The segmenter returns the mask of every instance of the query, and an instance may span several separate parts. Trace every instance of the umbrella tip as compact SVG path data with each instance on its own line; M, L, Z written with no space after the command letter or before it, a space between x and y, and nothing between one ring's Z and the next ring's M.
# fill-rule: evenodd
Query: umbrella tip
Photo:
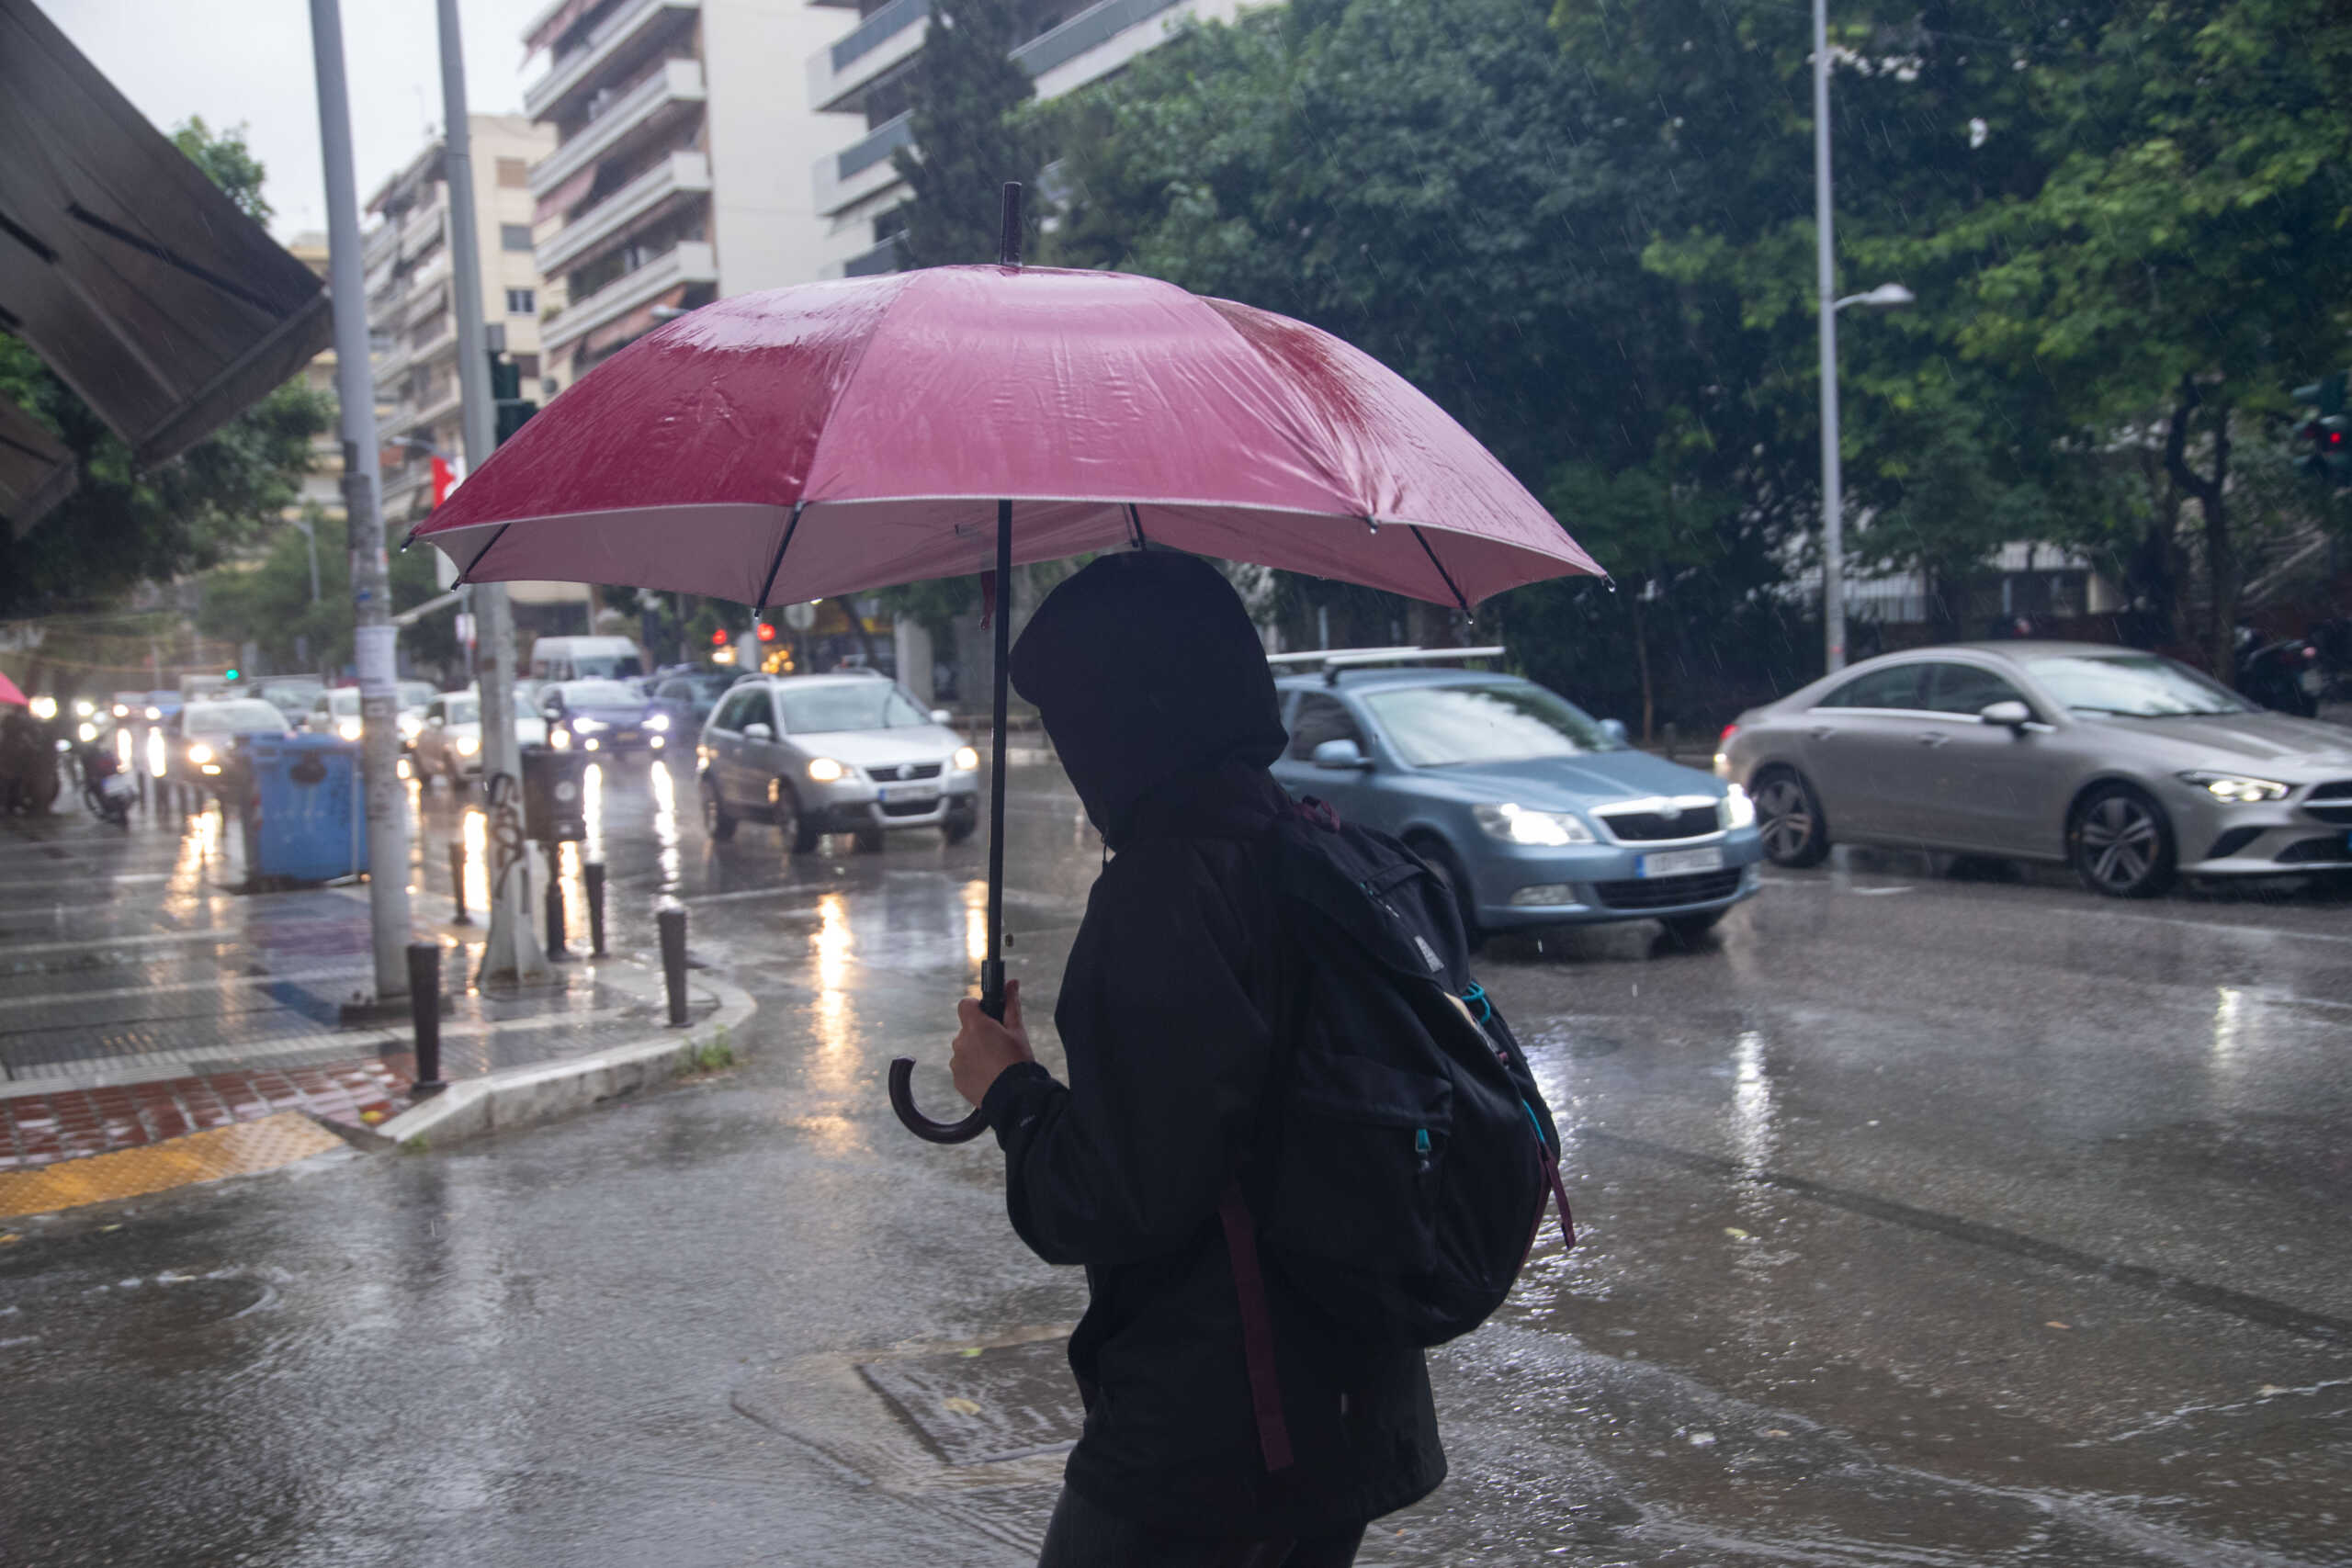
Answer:
M1021 182L1010 181L1003 184L1000 251L1000 265L1016 268L1023 265L1023 187Z

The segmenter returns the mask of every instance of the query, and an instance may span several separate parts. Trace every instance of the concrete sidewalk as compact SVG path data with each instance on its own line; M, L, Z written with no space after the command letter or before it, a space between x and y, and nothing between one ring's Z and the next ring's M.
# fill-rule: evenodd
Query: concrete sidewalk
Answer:
M547 986L481 990L467 982L479 962L482 926L447 924L454 905L421 872L447 866L447 834L463 829L455 811L419 815L411 881L416 938L445 943L442 1076L455 1085L445 1103L412 1104L413 1056L407 1018L352 1011L372 990L368 899L363 886L245 894L238 848L216 812L187 816L151 806L124 831L77 813L9 821L0 829L0 1178L84 1156L117 1156L213 1129L297 1112L361 1143L433 1133L445 1138L560 1111L669 1068L684 1044L749 1015L749 998L705 973L690 980L688 1028L671 1029L657 964L647 953L589 960L580 941ZM469 898L479 911L483 880L475 864ZM0 1213L23 1211L0 1191Z

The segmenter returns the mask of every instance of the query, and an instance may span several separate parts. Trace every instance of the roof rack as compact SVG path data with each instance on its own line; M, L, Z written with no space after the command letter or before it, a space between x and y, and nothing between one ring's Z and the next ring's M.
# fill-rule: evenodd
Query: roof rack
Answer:
M1268 663L1278 666L1321 663L1326 685L1337 685L1339 677L1345 670L1385 666L1444 663L1467 660L1499 659L1506 651L1501 645L1460 649L1432 649L1408 647L1321 650L1268 656Z

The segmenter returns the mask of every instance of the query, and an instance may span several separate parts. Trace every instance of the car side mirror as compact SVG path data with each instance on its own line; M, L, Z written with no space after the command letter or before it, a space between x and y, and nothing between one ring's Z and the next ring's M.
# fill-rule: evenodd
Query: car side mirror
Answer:
M2033 721L2033 712L2027 704L2018 700L2006 700L1990 704L1980 710L1978 716L1981 722L2018 730Z
M774 731L768 724L754 722L745 726L742 734L747 740L761 741L768 741L774 738Z
M540 711L543 717L551 720L559 719L564 711L560 702L551 702L543 705Z
M1630 745L1630 737L1628 729L1623 721L1614 718L1605 718L1600 721L1600 728L1603 734L1619 746Z
M1343 738L1324 741L1316 746L1311 752L1311 761L1316 767L1332 770L1368 770L1372 765L1355 740Z
M943 707L930 709L928 716L931 722L937 725L947 725L951 723L954 716L950 710Z

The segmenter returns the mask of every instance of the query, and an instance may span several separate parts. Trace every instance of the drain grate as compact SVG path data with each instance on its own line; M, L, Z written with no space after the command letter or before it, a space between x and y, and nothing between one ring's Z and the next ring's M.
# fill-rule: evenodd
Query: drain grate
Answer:
M1056 1339L860 1363L856 1370L944 1463L957 1466L987 1464L1068 1449L1078 1438L1084 1417L1062 1340Z

